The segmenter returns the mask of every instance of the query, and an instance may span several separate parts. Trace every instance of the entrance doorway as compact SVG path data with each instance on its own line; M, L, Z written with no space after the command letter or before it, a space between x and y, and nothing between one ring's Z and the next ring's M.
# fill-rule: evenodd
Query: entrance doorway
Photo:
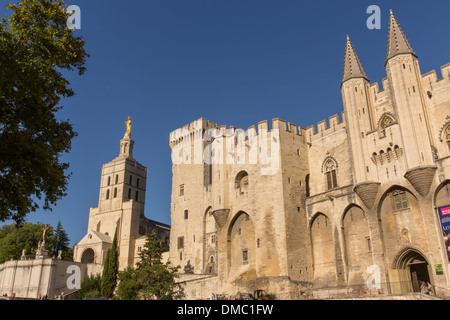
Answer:
M430 267L425 257L415 249L408 248L399 253L393 266L394 268L389 270L389 278L391 293L421 292L421 286L422 282L433 284L430 275Z
M422 261L417 259L409 263L409 270L411 274L411 279L414 293L415 292L420 292L421 282L430 283L430 279L428 269L428 264L426 261Z

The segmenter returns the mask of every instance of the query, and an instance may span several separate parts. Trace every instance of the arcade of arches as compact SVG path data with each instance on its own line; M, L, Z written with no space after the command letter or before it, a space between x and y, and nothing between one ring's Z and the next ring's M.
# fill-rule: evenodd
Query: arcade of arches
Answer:
M332 214L319 212L311 218L310 227L314 280L316 284L357 285L363 284L370 274L367 273L370 266L375 264L384 266L383 271L386 275L382 282L390 283L390 291L395 292L405 292L420 291L420 282L425 281L434 284L433 267L429 262L427 251L428 243L432 242L436 236L435 231L441 227L436 209L433 217L420 202L414 192L400 186L393 186L382 195L376 207L376 213L369 213L370 217L362 208L356 205L351 205L343 212L341 221L337 222ZM434 195L435 208L450 205L450 182L447 180L438 187ZM444 234L438 240L442 245L442 255L450 255L450 251L445 243L446 239ZM374 233L378 233L376 239L372 239ZM429 221L434 227L431 231ZM370 218L372 227L369 228Z

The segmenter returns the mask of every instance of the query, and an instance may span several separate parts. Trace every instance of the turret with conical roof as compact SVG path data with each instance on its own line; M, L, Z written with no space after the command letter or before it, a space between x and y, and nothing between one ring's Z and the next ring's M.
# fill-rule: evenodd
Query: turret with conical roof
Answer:
M409 168L412 168L434 164L430 143L433 146L430 129L428 112L426 105L419 63L417 56L409 43L396 18L391 9L390 16L388 42L386 61L386 71L395 115L401 129L402 139L402 143L404 147L407 164ZM391 141L395 144L398 141Z
M400 26L391 9L390 13L389 32L387 50L386 61L395 56L399 54L413 54L415 57L415 54L405 35Z
M352 78L363 78L368 79L364 71L357 55L355 51L348 35L347 36L347 40L345 56L344 63L344 69L343 74L342 83Z
M353 163L358 164L353 167L355 180L357 183L371 179L370 174L365 169L369 162L367 146L363 141L364 138L362 133L368 132L372 130L372 112L371 99L369 99L369 80L365 72L355 51L348 35L347 34L346 50L345 52L343 76L341 84L341 90L344 108L344 114L350 145L349 147L353 149Z

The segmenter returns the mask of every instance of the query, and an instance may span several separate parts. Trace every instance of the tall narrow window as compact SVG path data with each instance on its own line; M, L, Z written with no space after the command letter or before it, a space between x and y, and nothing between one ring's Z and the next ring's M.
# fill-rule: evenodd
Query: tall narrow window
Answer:
M188 219L189 214L188 210L184 210L184 219Z
M109 186L111 182L111 177L109 176L107 180L107 185Z
M115 184L119 183L118 182L119 177L117 174L115 177Z
M330 159L326 162L325 166L327 185L327 190L332 189L337 187L336 167L336 165L334 161Z
M307 174L305 178L305 187L306 197L309 197L310 195L310 174Z
M132 185L132 177L130 174L129 181L129 185Z
M114 188L114 196L112 197L116 198L117 196L117 188Z
M182 236L180 237L178 237L177 246L178 249L183 249L184 247L184 237Z
M139 192L137 191L136 190L135 199L137 202L138 200L138 196Z
M128 191L128 199L131 199L131 188L129 188Z
M209 164L208 167L208 185L211 185L212 183L212 164Z
M184 195L184 184L183 184L179 186L179 195L182 196Z
M106 192L106 199L109 199L110 195L110 191L109 188Z
M243 264L247 264L248 262L248 249L243 249L242 252L242 262Z
M139 188L140 179L138 177L137 179L136 186Z

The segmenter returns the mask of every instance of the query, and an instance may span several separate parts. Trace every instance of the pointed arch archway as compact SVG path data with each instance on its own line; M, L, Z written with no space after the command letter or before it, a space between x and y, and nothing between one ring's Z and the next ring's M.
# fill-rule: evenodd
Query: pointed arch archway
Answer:
M206 274L217 274L217 226L214 217L212 213L213 211L210 205L206 210L203 219L203 272Z
M310 224L310 230L312 249L312 253L314 276L315 281L319 284L328 285L336 281L336 260L334 243L333 238L332 225L330 219L324 213L318 212L313 217Z
M431 271L428 260L420 249L411 245L407 245L398 251L392 262L391 268L389 271L389 281L392 294L393 293L420 292L422 282L427 283L434 284Z
M239 211L232 220L229 227L227 237L227 259L228 273L230 277L235 278L246 272L252 270L256 270L256 249L255 228L253 222L248 214L243 211Z
M342 230L346 267L348 284L353 285L364 283L365 276L364 275L368 267L373 264L372 247L369 227L364 210L359 206L355 204L350 204L344 211L342 218Z
M419 246L427 242L427 231L424 224L423 214L417 196L409 189L399 185L393 185L382 194L377 209L378 220L382 242L386 255L390 260L402 246L409 245Z

